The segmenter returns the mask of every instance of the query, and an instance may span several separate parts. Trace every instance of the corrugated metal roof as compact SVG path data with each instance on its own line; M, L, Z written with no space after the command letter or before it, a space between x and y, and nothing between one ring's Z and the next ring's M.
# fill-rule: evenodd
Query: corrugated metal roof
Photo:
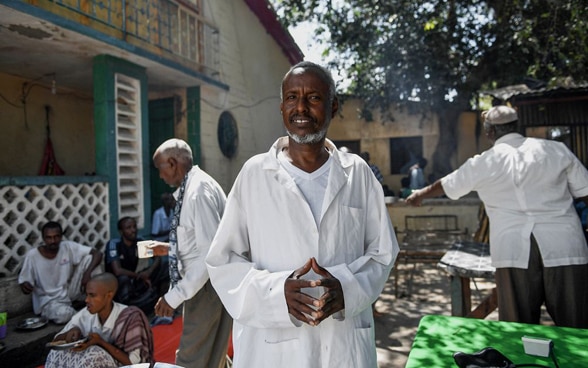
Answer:
M559 125L570 126L588 125L588 84L577 85L573 86L562 86L536 89L532 89L524 84L520 84L487 91L482 91L481 94L488 95L508 103L518 110L519 121L523 127L536 126L555 126Z
M494 97L503 101L508 101L513 97L517 97L515 99L531 97L554 97L559 95L580 94L588 94L588 84L577 85L573 86L565 86L549 87L537 89L532 89L524 84L520 84L516 85L513 85L491 90L481 91L480 94Z

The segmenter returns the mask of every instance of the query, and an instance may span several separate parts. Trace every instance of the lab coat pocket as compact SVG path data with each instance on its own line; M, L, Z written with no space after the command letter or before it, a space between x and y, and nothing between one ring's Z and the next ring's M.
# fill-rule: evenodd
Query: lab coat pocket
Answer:
M275 366L279 367L285 367L290 366L295 367L299 367L303 366L303 362L300 358L301 354L300 348L301 349L298 330L297 328L286 328L282 329L267 329L264 340L265 344L265 352L275 361L281 362Z
M360 368L368 368L377 367L377 361L375 351L375 342L372 329L369 327L364 328L356 328L354 331L354 344L353 348L356 352L352 356L355 361L353 367Z

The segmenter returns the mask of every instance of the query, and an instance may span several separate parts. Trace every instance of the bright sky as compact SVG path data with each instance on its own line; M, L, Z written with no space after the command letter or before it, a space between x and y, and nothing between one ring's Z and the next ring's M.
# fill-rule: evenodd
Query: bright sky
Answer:
M311 22L306 22L297 25L297 26L289 28L289 31L305 56L305 60L320 63L322 62L321 54L323 49L319 49L320 45L313 41L313 36L315 27Z
M313 40L313 37L316 26L310 22L304 22L297 25L289 27L288 30L305 56L304 60L310 61L326 66L328 61L324 59L321 55L324 49L324 45L319 44ZM344 78L333 71L333 78L338 86L344 86Z

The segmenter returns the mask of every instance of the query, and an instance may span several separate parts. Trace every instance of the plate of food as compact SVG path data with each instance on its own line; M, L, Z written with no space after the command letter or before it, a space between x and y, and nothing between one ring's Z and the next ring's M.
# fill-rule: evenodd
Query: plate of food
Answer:
M68 343L64 340L59 340L50 342L46 344L46 347L53 349L60 350L64 350L76 347L83 343L87 341L87 337L85 338L79 339L79 340Z
M46 318L42 317L33 317L29 318L26 318L18 322L17 326L17 329L26 330L33 330L41 328L47 325L48 321Z

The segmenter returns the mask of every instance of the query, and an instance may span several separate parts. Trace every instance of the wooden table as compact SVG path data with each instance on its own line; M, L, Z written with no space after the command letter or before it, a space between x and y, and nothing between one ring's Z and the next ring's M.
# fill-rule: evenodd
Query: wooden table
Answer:
M439 267L443 269L450 274L451 284L451 291L452 315L457 316L464 316L478 318L484 318L497 308L497 299L496 288L492 289L491 293L472 311L470 282L472 278L481 278L490 280L494 280L494 276L495 268L491 264L489 249L489 245L485 243L469 242L456 242L452 246L445 254L438 263Z
M488 347L495 348L516 364L536 364L547 367L554 367L551 358L534 356L525 354L522 341L523 336L551 339L554 344L554 351L560 367L588 367L588 350L585 345L588 340L588 329L581 329L543 325L533 325L520 323L491 321L479 319L434 315L428 315L421 319L414 341L405 368L441 367L457 367L452 356L456 352L473 353Z

